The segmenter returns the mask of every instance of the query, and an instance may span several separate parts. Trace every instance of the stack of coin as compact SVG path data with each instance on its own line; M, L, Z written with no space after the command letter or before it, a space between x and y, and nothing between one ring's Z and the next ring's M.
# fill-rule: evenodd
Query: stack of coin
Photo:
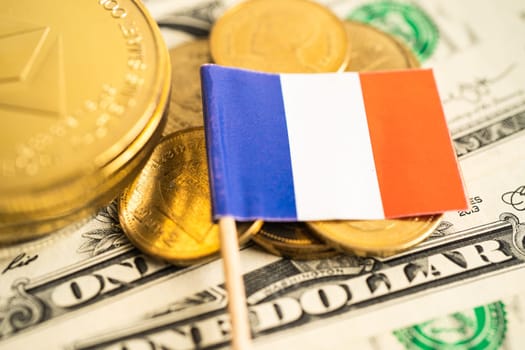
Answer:
M209 39L190 41L170 50L172 67L172 87L171 106L164 138L140 175L120 198L120 221L129 239L145 252L180 265L205 261L217 253L220 246L218 231L210 216L211 207L204 147L204 134L201 128L190 128L203 125L199 67L203 64L212 62L224 65L270 72L315 72L362 71L412 68L420 66L411 51L391 36L365 24L349 21L342 21L321 5L305 0L249 0L230 9L214 25ZM257 234L262 222L238 224L240 240L245 241L250 238L259 245L273 254L296 259L317 259L332 256L342 251L362 254L391 254L417 243L432 231L436 217L410 219L418 224L410 226L393 221L345 222L335 226L330 223L266 223ZM374 234L367 239L358 230L370 231L372 226ZM354 239L344 240L350 226L355 233L350 232Z
M419 67L418 61L410 50L390 35L363 23L348 21L341 22L326 9L308 1L252 0L241 4L227 12L213 27L211 35L211 54L216 63L268 72L298 72L361 71L404 69ZM427 237L437 225L440 215L397 220L323 222L302 224L265 224L258 235L252 239L262 247L274 254L299 259L321 258L335 254L340 251L364 255L389 255L411 247ZM374 227L372 234L367 228Z
M218 228L211 220L211 205L204 148L205 142L203 129L187 129L203 125L199 69L202 64L211 62L269 71L312 72L343 71L348 62L348 41L345 27L337 17L320 5L304 0L253 0L244 3L229 11L216 23L209 40L198 40L180 45L170 51L172 69L172 88L171 105L165 132L165 137L140 175L120 198L120 220L127 237L143 251L179 265L185 265L204 261L217 253L220 247ZM290 229L287 241L306 247L304 258L325 257L337 252L309 235L305 225L301 230ZM261 221L238 225L239 236L241 243L252 237L263 226ZM292 250L285 255L300 258ZM257 65L268 60L270 65L263 67ZM269 30L268 18L275 30ZM283 242L282 248L284 253L287 243ZM232 43L233 53L227 48ZM280 31L287 28L284 37Z
M15 243L41 236L88 217L119 194L141 169L160 138L165 122L165 110L168 103L170 67L168 52L156 24L139 1L133 0L82 2L71 2L24 0L4 0L0 6L4 15L0 36L6 60L0 69L0 115L5 122L2 131L0 154L0 245Z

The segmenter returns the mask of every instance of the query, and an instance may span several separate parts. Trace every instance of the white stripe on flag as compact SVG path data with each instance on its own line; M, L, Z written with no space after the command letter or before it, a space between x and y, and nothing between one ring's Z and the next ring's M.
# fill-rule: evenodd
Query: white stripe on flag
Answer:
M289 141L298 220L313 220L333 218L358 219L363 218L384 218L383 210L369 133L359 77L358 73L337 73L333 74L281 74L281 82Z

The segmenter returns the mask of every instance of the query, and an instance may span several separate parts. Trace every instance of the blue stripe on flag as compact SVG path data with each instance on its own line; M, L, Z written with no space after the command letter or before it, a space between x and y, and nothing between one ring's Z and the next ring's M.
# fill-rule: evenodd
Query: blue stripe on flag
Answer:
M211 65L206 65L201 68L203 92L205 127L206 129L214 218L231 214L238 219L271 218L278 220L296 220L296 210L290 152L283 100L279 75L254 72Z

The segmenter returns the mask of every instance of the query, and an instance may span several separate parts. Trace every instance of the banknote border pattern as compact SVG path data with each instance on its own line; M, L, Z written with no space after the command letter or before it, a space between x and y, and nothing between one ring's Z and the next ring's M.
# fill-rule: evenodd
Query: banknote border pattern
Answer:
M484 274L495 274L521 268L525 263L525 226L513 213L502 213L497 221L475 227L427 242L424 246L410 252L384 260L376 260L371 269L363 267L364 259L358 265L341 267L331 266L323 270L308 269L291 260L284 259L248 273L245 278L252 322L252 330L255 338L271 334L286 328L300 327L312 322L337 316L351 317L366 312L367 308L379 303L384 305L422 293L446 289L474 281ZM193 341L196 348L216 348L229 340L229 333L223 327L228 321L222 295L221 303L201 304L198 312L189 308L175 312L166 311L148 320L102 334L96 337L77 341L72 347L81 350L118 346L124 346L130 342L135 344L146 343L150 344L158 340L176 336L185 341ZM414 281L418 278L413 273L417 270L421 273L426 268L425 281L408 285L400 289L388 283L388 273L394 270L408 272ZM359 282L361 287L369 286L371 293L369 298L351 300L353 290L345 296L344 287L354 288ZM203 332L209 325L223 325L220 331ZM436 269L438 260L452 268L448 271ZM280 278L272 279L270 268L274 271L279 270ZM224 334L210 341L209 334ZM268 313L277 312L278 316L266 318ZM289 305L294 311L287 315ZM314 299L314 304L304 304ZM222 286L216 286L212 289L218 290ZM161 348L164 344L156 344Z
M494 122L486 126L476 130L474 130L460 137L454 138L453 141L456 151L457 156L460 158L469 155L482 149L493 145L516 135L525 129L525 111L520 111L505 118Z

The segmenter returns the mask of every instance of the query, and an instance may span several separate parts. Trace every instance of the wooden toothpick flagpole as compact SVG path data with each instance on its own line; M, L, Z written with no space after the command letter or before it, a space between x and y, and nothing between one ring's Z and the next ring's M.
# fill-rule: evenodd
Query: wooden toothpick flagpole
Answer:
M228 298L228 309L231 321L232 349L237 350L245 350L251 348L251 337L245 291L242 275L240 260L240 254L235 219L228 216L219 219L220 236L221 246L221 254L223 262L223 268L225 276L226 287Z

